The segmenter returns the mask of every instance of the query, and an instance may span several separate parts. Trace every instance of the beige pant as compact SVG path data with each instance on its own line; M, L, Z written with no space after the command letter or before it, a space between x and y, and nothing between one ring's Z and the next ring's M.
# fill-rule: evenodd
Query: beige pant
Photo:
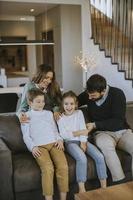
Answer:
M60 192L67 192L68 190L68 167L66 159L63 151L56 148L53 143L47 145L39 146L39 148L41 152L41 156L39 156L36 160L39 165L41 170L42 182L43 195L53 195L53 187L54 171L55 169L55 171L57 182L59 189Z
M133 132L129 129L121 133L116 132L104 131L100 131L96 132L99 133L95 136L96 144L101 150L103 153L104 154L106 163L112 175L113 182L114 181L118 181L124 178L125 176L119 159L115 149L116 147L129 153L132 157L132 176L133 174Z

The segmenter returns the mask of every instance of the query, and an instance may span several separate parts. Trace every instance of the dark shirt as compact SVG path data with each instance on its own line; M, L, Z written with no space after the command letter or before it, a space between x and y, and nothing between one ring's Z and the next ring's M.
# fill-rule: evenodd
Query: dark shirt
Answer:
M89 100L89 97L87 93L85 92L82 93L78 96L79 106L86 105L88 106L88 110L89 118L91 122L95 122L97 131L98 130L109 131L116 131L129 128L129 125L127 124L125 115L126 111L126 99L124 94L123 91L117 88L113 87L109 87L109 90L108 95L105 101L104 101L102 105L98 106L95 101Z

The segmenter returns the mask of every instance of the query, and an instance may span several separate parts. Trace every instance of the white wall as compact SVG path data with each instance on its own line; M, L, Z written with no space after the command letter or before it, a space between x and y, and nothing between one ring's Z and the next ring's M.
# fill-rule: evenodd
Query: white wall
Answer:
M61 46L62 68L62 77L63 87L64 91L69 90L73 90L77 93L79 93L81 91L82 87L82 69L74 64L74 57L80 53L82 47L81 44L81 6L67 5L61 5Z
M99 0L95 1L96 0L90 0L91 4L99 10L110 18L112 18L112 0L106 0L108 1L105 0L101 0L103 1Z

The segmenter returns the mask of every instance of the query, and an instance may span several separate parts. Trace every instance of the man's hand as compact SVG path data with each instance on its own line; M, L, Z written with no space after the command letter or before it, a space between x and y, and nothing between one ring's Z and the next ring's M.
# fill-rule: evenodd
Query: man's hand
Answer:
M55 121L58 121L60 118L62 114L59 112L54 112L54 117Z
M29 123L30 118L23 112L22 111L19 115L19 119L20 123Z
M87 142L81 142L80 144L80 148L84 151L82 152L86 152L87 146Z
M88 123L86 124L88 131L89 132L90 132L94 129L96 128L95 125L95 123Z
M41 156L41 152L37 146L33 147L32 151L32 155L36 158L39 158L37 157Z
M55 145L57 148L57 149L65 151L64 150L64 145L62 140L57 140L57 143L56 141Z

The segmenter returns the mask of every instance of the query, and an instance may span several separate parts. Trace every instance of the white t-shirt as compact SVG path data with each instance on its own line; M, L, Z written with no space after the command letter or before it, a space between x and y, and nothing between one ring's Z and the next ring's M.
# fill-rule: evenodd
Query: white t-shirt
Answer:
M87 141L87 136L82 136L74 137L73 134L74 131L78 131L86 129L85 119L84 118L83 114L81 110L76 110L71 114L73 115L67 115L63 114L63 116L59 119L57 123L58 123L58 126L61 137L65 140L73 140L85 142Z
M23 136L24 141L30 151L32 151L33 147L35 146L39 146L49 144L55 142L61 138L59 135L56 124L53 117L53 113L50 111L45 110L41 111L36 111L32 110L25 113L30 118L29 123L25 123L21 125Z

